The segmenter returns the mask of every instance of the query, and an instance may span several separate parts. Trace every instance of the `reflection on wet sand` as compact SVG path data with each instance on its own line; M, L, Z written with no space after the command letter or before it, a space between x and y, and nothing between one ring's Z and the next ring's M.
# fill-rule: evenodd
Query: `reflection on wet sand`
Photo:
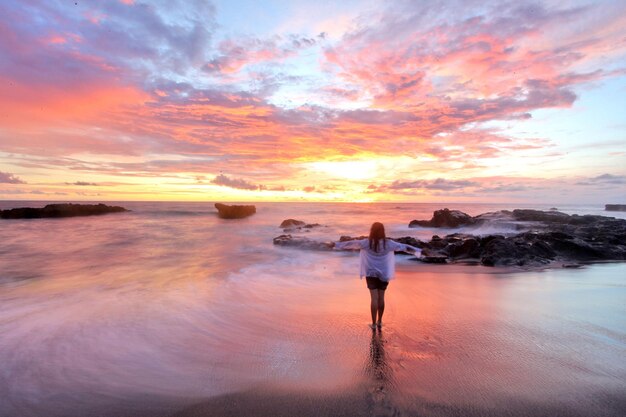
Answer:
M370 347L369 352L369 357L365 367L365 374L369 377L371 384L368 395L369 408L371 415L378 416L394 416L400 414L392 399L396 386L393 369L390 365L385 350L385 345L387 341L383 336L383 330L379 328L372 330Z

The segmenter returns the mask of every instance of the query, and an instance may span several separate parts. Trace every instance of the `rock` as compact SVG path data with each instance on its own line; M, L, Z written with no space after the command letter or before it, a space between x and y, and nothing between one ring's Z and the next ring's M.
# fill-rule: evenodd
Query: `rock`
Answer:
M317 223L311 224L307 224L303 221L292 219L287 219L282 222L280 226L285 233L292 232L301 231L305 229L308 229L303 231L309 232L311 228L312 229L316 227L320 227L321 225Z
M250 216L256 212L256 207L253 205L227 205L220 203L215 203L215 206L218 211L218 217L225 219L237 219L244 218Z
M447 257L443 255L435 255L431 256L423 256L417 259L425 263L438 264L446 264L447 262L448 257Z
M279 227L282 228L292 228L300 226L304 226L306 223L303 221L292 219L287 219L282 221Z
M510 239L502 238L500 239L493 239L486 245L481 255L481 264L488 266L511 266L515 265L520 266L527 265L529 261L525 257L527 250Z
M445 249L449 256L453 258L474 258L480 256L480 251L478 251L480 244L478 240L474 238L469 238L448 245Z
M462 226L475 224L476 221L472 217L465 213L457 210L451 210L444 208L444 209L435 211L431 220L414 220L409 223L409 227L413 228L416 227L439 227L454 228Z
M0 218L5 219L23 219L46 218L56 218L82 216L101 215L111 213L130 211L120 206L110 206L103 204L75 204L69 203L67 204L49 204L42 208L17 208L0 211Z
M606 204L605 207L605 211L626 211L626 204Z
M392 239L422 249L422 257L417 260L429 263L467 262L476 259L483 265L498 266L544 267L549 264L554 265L558 262L562 265L576 264L583 262L609 260L626 260L626 220L611 217L586 215L580 216L551 211L525 210L516 210L482 214L473 219L478 223L486 222L489 226L513 221L525 222L526 231L512 235L498 235L476 236L464 233L456 233L443 236L433 235L430 241L421 241L410 236ZM301 238L294 238L290 235L283 235L275 239L275 244L318 250L329 250L332 244ZM366 236L355 237L341 236L340 241L346 241L366 238ZM528 230L529 224L532 229Z
M553 248L547 243L543 241L536 241L531 244L530 250L536 256L552 260L556 257L557 254Z
M520 221L533 221L551 223L568 223L570 216L564 213L556 211L544 211L528 209L515 209L512 213L514 219Z
M416 239L412 237L406 236L407 237L394 238L393 240L397 241L397 242L410 245L421 249L425 247L425 243L423 241Z
M340 242L356 240L360 240L368 238L367 236L354 237L342 235L339 240Z
M575 260L584 260L582 261L608 259L610 258L609 253L593 246L581 239L575 238L576 239L560 240L554 240L550 242L550 246L555 252L559 254L561 258Z
M436 235L434 235L429 243L429 247L432 248L437 249L441 249L445 248L448 244L448 242L444 239L443 239Z
M334 244L333 242L322 242L302 237L295 237L289 234L285 235L281 235L273 239L273 244L281 246L295 247L301 249L312 250L325 251L329 251L333 250Z
M502 235L487 235L489 236L480 237L479 240L481 246L484 247L492 240L497 239L502 239L506 238Z

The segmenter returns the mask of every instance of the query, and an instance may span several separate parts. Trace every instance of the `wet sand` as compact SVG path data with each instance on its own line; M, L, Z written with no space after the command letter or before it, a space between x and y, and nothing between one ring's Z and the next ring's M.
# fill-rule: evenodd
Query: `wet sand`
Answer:
M169 283L151 284L150 290L132 291L133 299L100 288L88 293L76 290L77 311L70 300L13 315L3 328L22 337L0 342L0 353L5 361L0 387L8 401L0 407L0 415L55 416L400 416L623 416L626 409L626 326L624 264L595 265L574 271L561 269L525 272L462 265L434 266L399 263L397 277L388 288L383 330L375 332L368 328L369 296L364 282L344 273L355 257L311 255L306 272L315 279L277 275L270 264L264 269L243 270L219 285ZM52 300L51 294L42 294L42 299Z
M174 415L180 417L203 416L317 416L321 415L360 416L623 416L626 410L626 336L624 332L624 285L610 279L599 285L589 282L588 270L571 277L566 270L550 270L531 273L506 270L468 270L464 267L425 267L418 276L402 265L388 292L385 326L379 332L367 329L365 312L348 319L345 306L337 300L336 310L326 309L318 324L328 330L317 329L323 334L332 335L332 340L302 336L333 350L328 356L301 358L312 369L337 368L336 374L329 373L317 383L310 384L305 373L300 381L263 384L248 390L207 399ZM366 293L349 300L349 310L356 314L368 300ZM346 364L352 364L352 382L345 385L340 384ZM620 266L593 266L611 274ZM612 305L617 316L612 318L606 309Z

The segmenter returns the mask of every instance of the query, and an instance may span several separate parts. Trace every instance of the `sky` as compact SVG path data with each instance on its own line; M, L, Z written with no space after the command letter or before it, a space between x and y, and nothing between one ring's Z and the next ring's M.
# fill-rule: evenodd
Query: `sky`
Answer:
M0 200L123 201L127 200L230 201L477 202L573 204L626 203L626 1L448 1L380 0L306 1L110 0L106 1L0 0L0 171Z

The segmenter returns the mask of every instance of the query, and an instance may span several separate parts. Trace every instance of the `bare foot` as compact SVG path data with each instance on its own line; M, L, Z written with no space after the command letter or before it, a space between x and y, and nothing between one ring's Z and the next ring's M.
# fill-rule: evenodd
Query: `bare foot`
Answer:
M379 322L375 325L379 328L382 328L383 324L382 322Z

